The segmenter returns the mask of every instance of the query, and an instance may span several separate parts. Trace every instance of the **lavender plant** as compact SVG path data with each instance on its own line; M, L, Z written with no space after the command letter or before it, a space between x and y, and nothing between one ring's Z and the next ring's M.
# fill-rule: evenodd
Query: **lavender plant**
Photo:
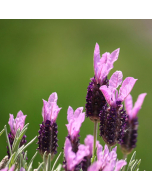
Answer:
M140 94L134 106L132 104L132 98L130 94L137 80L132 77L128 77L122 82L123 75L121 71L114 72L109 80L108 75L113 66L114 62L118 59L119 52L119 48L111 53L107 52L100 57L100 51L99 46L96 42L94 53L94 76L91 80L87 89L86 102L85 109L87 113L83 112L83 107L78 107L75 111L69 106L67 113L68 124L66 124L68 135L66 136L63 151L63 163L58 163L58 160L62 153L61 151L56 158L58 143L57 135L58 133L58 128L56 120L61 109L58 107L57 102L58 97L56 92L52 93L49 97L48 101L43 100L43 104L42 113L43 121L40 125L39 135L35 137L29 142L27 144L25 133L29 124L25 124L26 115L19 111L16 118L11 113L9 119L10 132L8 134L6 124L0 133L0 137L5 130L7 145L7 154L0 163L0 171L58 171L62 170L67 171L116 171L125 170L125 166L128 165L126 171L138 171L141 160L135 159L136 153L135 151L127 165L127 155L131 153L136 146L137 139L138 121L137 115L143 103L146 93ZM88 134L84 140L84 144L80 144L80 128L85 119L85 114L94 124L94 135ZM31 160L27 160L27 147L37 139L38 147ZM33 163L34 159L38 153L42 156L42 162L39 162L37 168L33 168ZM116 150L117 152L117 144L119 144L122 152L124 155L123 159L118 160ZM99 125L99 136L103 138L105 144L104 148L97 139L98 123ZM123 102L126 104L124 108ZM52 159L54 163L52 166ZM118 91L118 88L121 85Z

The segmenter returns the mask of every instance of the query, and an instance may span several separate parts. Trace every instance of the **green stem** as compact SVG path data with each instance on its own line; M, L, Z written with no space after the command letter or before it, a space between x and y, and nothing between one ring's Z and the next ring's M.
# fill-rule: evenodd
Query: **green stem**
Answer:
M93 151L93 160L94 162L95 154L96 147L97 135L98 122L99 121L95 120L94 125L94 138Z

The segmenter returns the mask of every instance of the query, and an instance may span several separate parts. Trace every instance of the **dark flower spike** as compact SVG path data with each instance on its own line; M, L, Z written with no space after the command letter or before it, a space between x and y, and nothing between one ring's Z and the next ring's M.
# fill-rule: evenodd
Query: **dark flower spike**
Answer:
M25 120L27 115L24 115L22 111L20 110L17 114L17 118L16 116L15 120L13 114L10 114L9 120L8 123L10 127L10 131L11 130L9 134L8 133L8 137L11 147L12 150L12 147L16 133L19 128L21 132L21 130L22 130L25 124ZM19 146L20 147L26 143L27 142L26 140L26 136L25 134L22 138L22 139ZM8 146L7 145L7 150L8 156L10 159L10 154Z
M118 142L120 145L123 137L126 124L128 117L122 105L122 103L124 100L128 95L132 89L137 79L135 79L132 77L128 77L122 82L122 78L123 76L121 71L116 71L111 77L109 81L109 86L104 85L99 88L102 92L109 106L107 105L104 106L100 113L100 135L108 146L112 146L116 144ZM120 84L121 86L118 93L117 89Z
M42 111L43 121L41 125L40 126L39 134L38 139L38 149L41 155L43 156L43 155L46 150L46 154L47 156L50 152L51 153L51 157L52 159L55 153L56 155L57 151L57 146L58 148L57 140L58 142L57 136L58 130L57 132L57 127L56 120L59 112L61 108L60 109L57 105L57 98L58 100L57 93L55 92L51 94L48 100L48 102L44 100L43 101L43 106Z
M87 89L86 104L86 116L90 118L93 121L97 120L97 121L101 120L99 118L99 114L102 108L106 103L106 101L102 93L99 89L102 85L107 85L108 87L108 81L107 76L112 68L114 63L118 58L120 48L119 50L119 48L112 52L111 54L108 52L104 53L101 58L100 55L100 51L99 46L96 42L94 53L94 74L95 74L94 78L91 78L91 81Z
M132 150L136 147L137 137L138 123L138 119L137 115L139 110L140 110L143 103L144 99L147 94L145 93L143 93L139 95L137 100L133 108L132 96L129 94L125 100L125 107L128 115L128 119L124 134L121 145L121 149L124 154L130 154Z

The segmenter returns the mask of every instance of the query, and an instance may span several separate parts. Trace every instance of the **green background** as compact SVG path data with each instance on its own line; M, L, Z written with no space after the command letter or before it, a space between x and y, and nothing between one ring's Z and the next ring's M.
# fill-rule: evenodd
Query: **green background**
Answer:
M152 118L152 105L151 96L152 90L151 85L152 75L151 71L152 67L152 20L0 20L0 112L0 132L6 123L9 132L9 127L8 122L10 113L16 117L18 111L22 110L25 115L27 115L26 121L29 125L26 133L28 142L38 134L39 126L42 121L42 99L48 100L48 98L52 92L57 92L58 96L58 106L62 108L57 118L58 130L58 136L59 142L58 153L62 150L67 132L66 123L67 125L67 111L69 104L74 110L78 107L85 106L85 99L90 78L94 76L93 65L93 54L96 41L99 45L101 54L105 52L111 52L120 47L120 52L118 60L114 63L114 67L109 74L108 78L117 70L122 70L124 78L131 76L138 79L131 93L135 102L139 94L148 92L141 110L139 112L139 125L137 146L135 149L137 152L136 158L142 159L140 170L152 170L152 145L151 141L152 137L152 126L151 122ZM87 134L93 134L93 123L87 117L81 127L80 134L81 136L80 141L82 144ZM0 161L6 154L6 138L4 133L0 138ZM36 141L27 148L29 161L35 152L37 147ZM34 164L34 168L38 167L38 162L42 160L40 154L35 159ZM118 144L117 152L119 160L123 157ZM98 140L104 145L103 141L98 135ZM60 161L62 164L62 154Z

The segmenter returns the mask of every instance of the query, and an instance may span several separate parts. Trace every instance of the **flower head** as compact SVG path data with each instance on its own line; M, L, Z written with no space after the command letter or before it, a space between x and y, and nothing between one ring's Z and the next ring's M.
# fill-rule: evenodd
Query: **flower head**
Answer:
M55 92L51 94L48 100L48 102L44 100L43 101L43 106L42 111L43 121L46 122L46 120L52 121L51 122L51 124L55 123L59 112L59 111L62 109L58 107L57 102L58 97L56 92Z
M131 91L134 85L137 80L132 77L128 77L122 82L122 79L123 76L121 71L116 71L111 77L109 81L109 86L107 87L106 85L102 85L100 88L107 102L110 106L116 107L118 103L120 105L125 99ZM119 94L117 90L117 89L120 84L121 85L121 86L119 90Z
M58 125L57 127L56 121L58 114L61 108L58 107L57 102L58 97L56 92L55 92L51 94L48 100L48 102L44 100L43 101L43 106L42 111L43 121L41 125L40 126L39 134L38 139L38 149L41 155L43 156L43 155L46 150L48 156L49 153L51 153L51 157L53 158L54 154L58 153L57 152L57 146L58 148L57 140L58 142L57 136L58 130L57 132Z
M89 147L84 145L79 145L77 153L74 153L72 150L72 146L70 141L67 137L65 143L64 148L65 164L65 170L72 171L74 171L76 166L76 165L80 164L80 163L83 159L85 156L89 155Z
M91 80L87 89L86 104L86 116L88 117L94 122L95 120L99 122L100 120L99 116L100 112L101 111L103 106L105 106L106 103L107 105L105 98L99 88L103 85L106 85L108 88L109 82L108 78L107 80L107 75L108 75L110 71L113 67L114 62L118 59L119 52L119 48L112 52L111 54L108 52L104 53L101 58L100 55L100 51L99 46L96 42L94 53L94 71L95 75Z
M17 118L16 116L15 120L13 114L8 114L10 115L8 123L10 127L10 131L11 130L9 134L8 133L8 137L11 147L12 149L12 147L16 133L19 128L20 132L23 128L25 124L25 120L27 115L24 115L22 111L19 111L17 114ZM27 142L26 139L26 135L23 135L23 136L20 143L19 147L20 147L26 143ZM10 156L10 154L8 146L7 147L7 152L9 158Z
M16 116L15 120L13 114L10 114L9 122L8 123L10 126L11 131L14 136L15 136L18 129L20 129L20 132L22 130L25 124L25 120L27 115L24 115L22 111L19 111L17 114L17 118Z
M97 161L92 164L88 169L88 171L119 171L123 166L127 164L125 160L119 160L118 162L117 157L116 151L117 147L113 148L112 151L109 152L108 146L106 145L105 144L104 151L103 150L102 146L99 144L98 143L97 150Z
M137 115L139 111L140 110L143 103L144 99L147 94L145 93L143 93L139 95L135 104L133 108L132 98L133 97L129 94L125 100L125 106L128 116L128 120L125 128L125 132L123 138L122 137L121 149L124 154L130 154L132 151L136 146L137 139L138 133L137 134L138 126L138 119Z
M119 48L115 50L110 54L109 52L104 53L101 58L100 55L100 51L98 43L96 43L94 53L94 69L95 77L97 81L97 83L102 84L102 83L113 67L114 62L118 59L120 49Z

